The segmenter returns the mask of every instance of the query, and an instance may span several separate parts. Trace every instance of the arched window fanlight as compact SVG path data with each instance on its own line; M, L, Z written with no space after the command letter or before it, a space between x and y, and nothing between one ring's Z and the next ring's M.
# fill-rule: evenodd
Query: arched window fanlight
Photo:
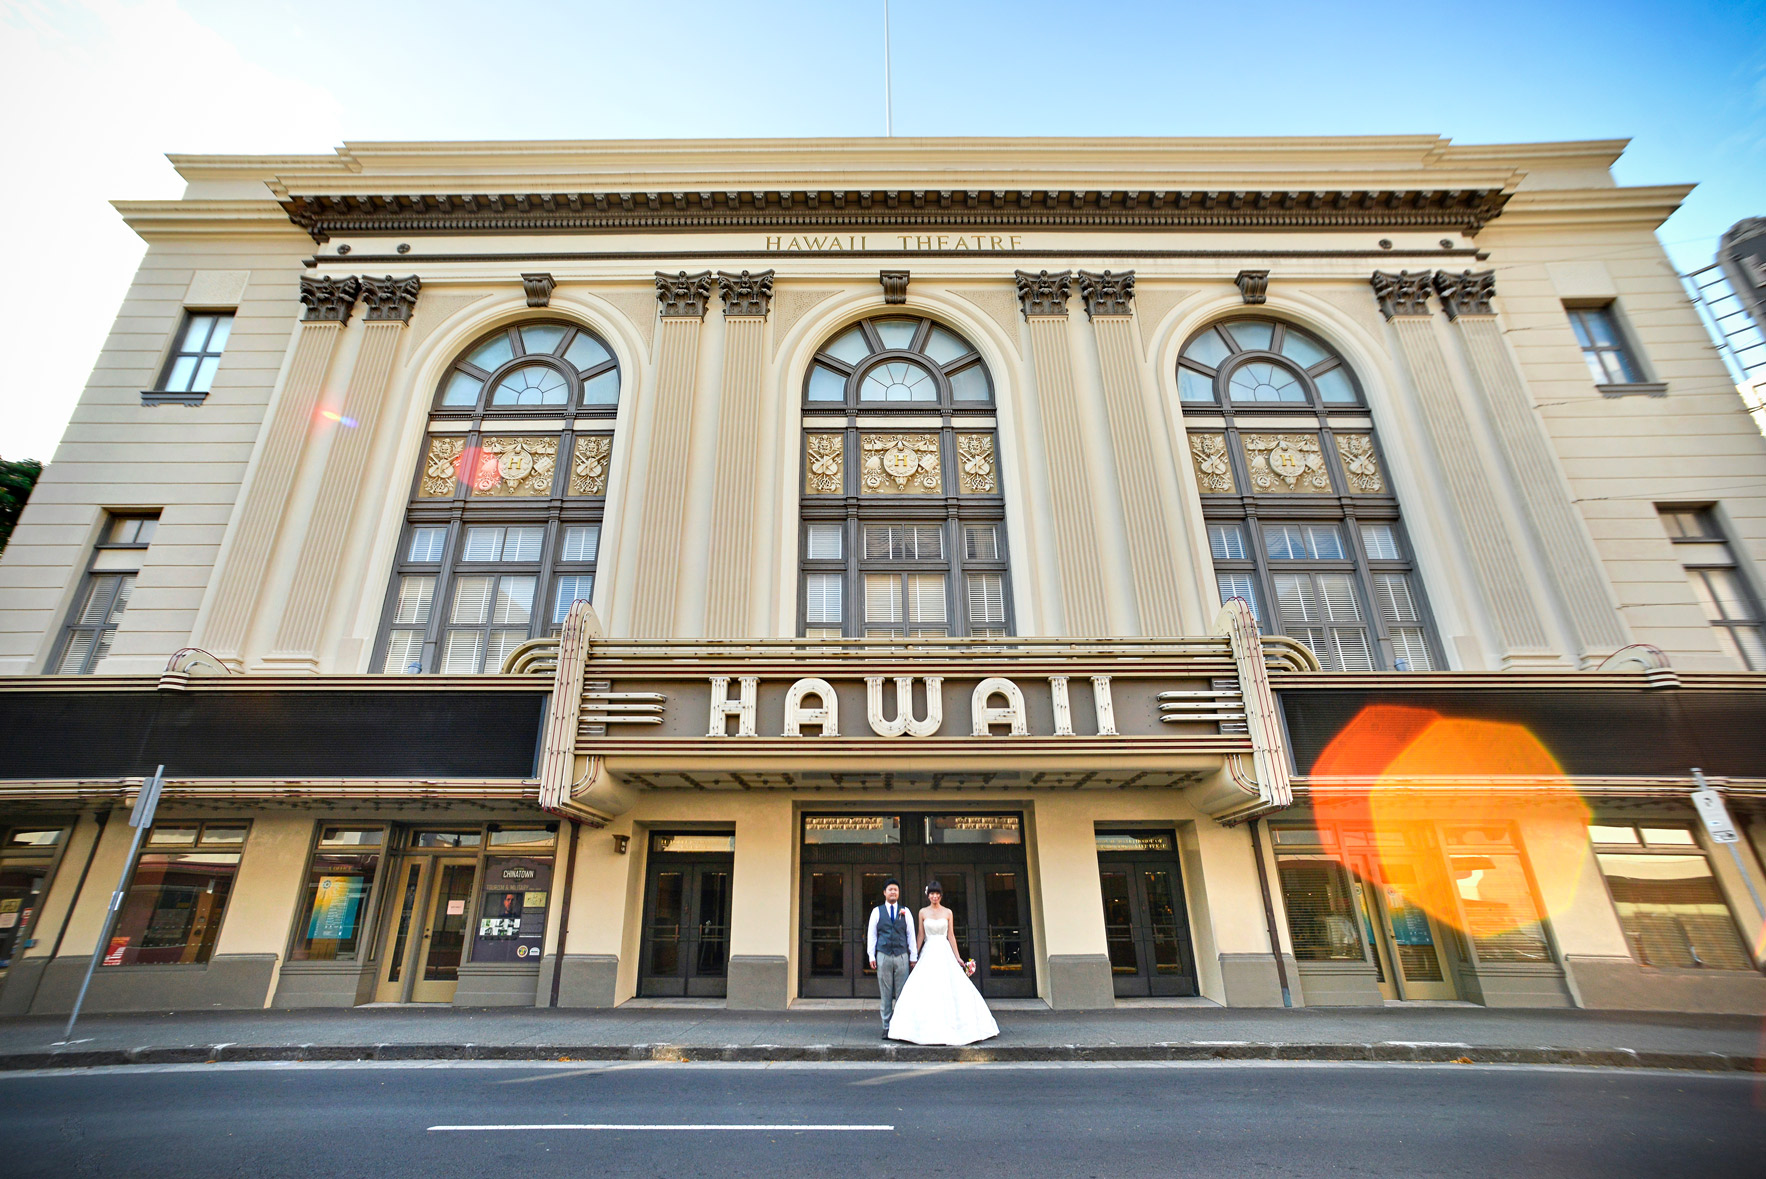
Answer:
M619 366L605 343L589 329L556 321L514 325L486 335L466 351L442 380L437 410L479 411L583 408L587 410L616 408L620 389Z
M1182 351L1178 372L1180 400L1187 404L1228 402L1235 405L1341 407L1361 404L1361 395L1350 371L1333 351L1308 332L1283 322L1263 319L1238 319L1212 325L1195 334Z
M990 376L977 350L958 333L927 318L895 315L866 319L837 334L820 349L806 379L805 400L810 403L851 405L863 408L950 405L984 405L993 402Z

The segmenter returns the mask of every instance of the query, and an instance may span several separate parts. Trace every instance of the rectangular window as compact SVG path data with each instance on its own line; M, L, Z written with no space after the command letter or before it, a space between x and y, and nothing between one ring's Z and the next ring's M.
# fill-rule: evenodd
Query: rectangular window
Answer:
M1463 928L1480 963L1551 962L1551 954L1539 910L1519 852L1506 830L1499 828L1453 828L1446 831L1447 860L1463 917Z
M158 515L109 515L90 561L88 572L76 596L59 653L50 663L51 674L91 674L108 654L148 548L157 531Z
M1347 872L1341 864L1326 856L1285 854L1278 856L1277 869L1296 959L1305 962L1356 962L1365 960L1361 929Z
M209 392L232 326L233 312L187 312L180 330L177 342L156 387L156 392L190 395L191 400L198 401Z
M552 856L491 856L486 859L472 958L473 962L531 962L537 965L542 952L552 883Z
M977 636L1004 637L1006 633L1005 625L1004 580L1002 573L971 573L966 575L968 615L970 633Z
M1708 508L1658 508L1659 515L1679 557L1694 596L1714 630L1720 648L1749 671L1766 670L1766 618L1712 509Z
M807 638L840 638L843 615L843 573L811 573L806 575L806 598L805 613Z
M310 865L289 959L295 961L357 960L368 917L367 910L381 859L384 829L378 827L360 828L325 826Z
M1282 630L1311 648L1325 670L1338 671L1371 670L1373 664L1368 634L1351 575L1334 573L1303 574L1285 573L1273 577Z
M189 823L155 827L146 839L148 849L137 858L102 964L106 966L207 963L214 949L241 856L247 825L239 822Z
M1223 605L1235 597L1245 600L1249 606L1254 617L1261 627L1262 617L1255 586L1255 575L1249 572L1221 572L1216 575L1220 598Z
M1644 965L1671 968L1748 970L1753 964L1707 859L1689 828L1671 824L1615 824L1591 825L1590 833L1625 935L1635 958Z
M1565 308L1592 377L1597 385L1635 384L1644 381L1638 367L1626 347L1619 331L1614 305L1610 303L1599 307Z

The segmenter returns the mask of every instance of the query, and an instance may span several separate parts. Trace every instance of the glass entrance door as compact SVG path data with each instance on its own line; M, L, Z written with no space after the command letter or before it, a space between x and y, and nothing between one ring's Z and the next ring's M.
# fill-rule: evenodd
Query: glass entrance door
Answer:
M726 996L733 856L693 856L652 853L648 869L638 994L647 997L721 997Z
M452 1001L458 982L458 974L464 951L477 868L476 859L437 858L433 863L427 915L410 992L411 1002L447 1003Z
M377 1002L403 1002L410 987L409 978L416 949L423 941L424 904L427 894L424 877L428 859L410 858L403 861L392 878L395 891L389 904L391 913L376 993Z
M1385 852L1378 858L1361 858L1352 865L1356 873L1356 892L1361 900L1366 926L1373 935L1380 989L1385 998L1407 1000L1451 1000L1460 998L1445 957L1442 930L1421 902L1427 884L1419 856Z
M1103 898L1107 950L1111 965L1114 992L1117 997L1188 996L1197 994L1194 962L1173 835L1168 832L1100 832L1098 837L1100 882Z

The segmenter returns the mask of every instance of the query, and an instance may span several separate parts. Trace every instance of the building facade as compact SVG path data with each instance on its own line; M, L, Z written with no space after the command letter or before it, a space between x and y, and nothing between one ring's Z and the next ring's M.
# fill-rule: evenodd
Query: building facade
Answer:
M434 1002L589 1007L690 996L750 1009L876 994L862 933L885 878L942 883L984 994L1083 1009L1160 995L1256 1006L1436 1002L1766 1012L1760 889L1766 789L1766 448L1653 233L1689 190L1615 186L1616 142L1481 147L1396 137L1322 140L897 140L349 145L330 157L176 157L184 198L116 205L149 249L64 440L0 561L0 1013L66 1011L90 955L101 955L88 1006L106 1010ZM1740 842L1716 842L1687 800L1700 775L1725 798ZM131 863L128 809L156 765L167 774L160 810Z

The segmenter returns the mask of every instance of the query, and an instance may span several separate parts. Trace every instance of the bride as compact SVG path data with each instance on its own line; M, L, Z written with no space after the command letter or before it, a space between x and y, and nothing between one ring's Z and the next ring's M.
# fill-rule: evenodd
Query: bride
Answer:
M968 977L968 969L961 959L953 930L953 913L942 905L942 887L935 880L926 886L927 906L920 911L919 956L897 1000L888 1033L890 1038L925 1045L966 1045L998 1035L999 1029L983 998Z

